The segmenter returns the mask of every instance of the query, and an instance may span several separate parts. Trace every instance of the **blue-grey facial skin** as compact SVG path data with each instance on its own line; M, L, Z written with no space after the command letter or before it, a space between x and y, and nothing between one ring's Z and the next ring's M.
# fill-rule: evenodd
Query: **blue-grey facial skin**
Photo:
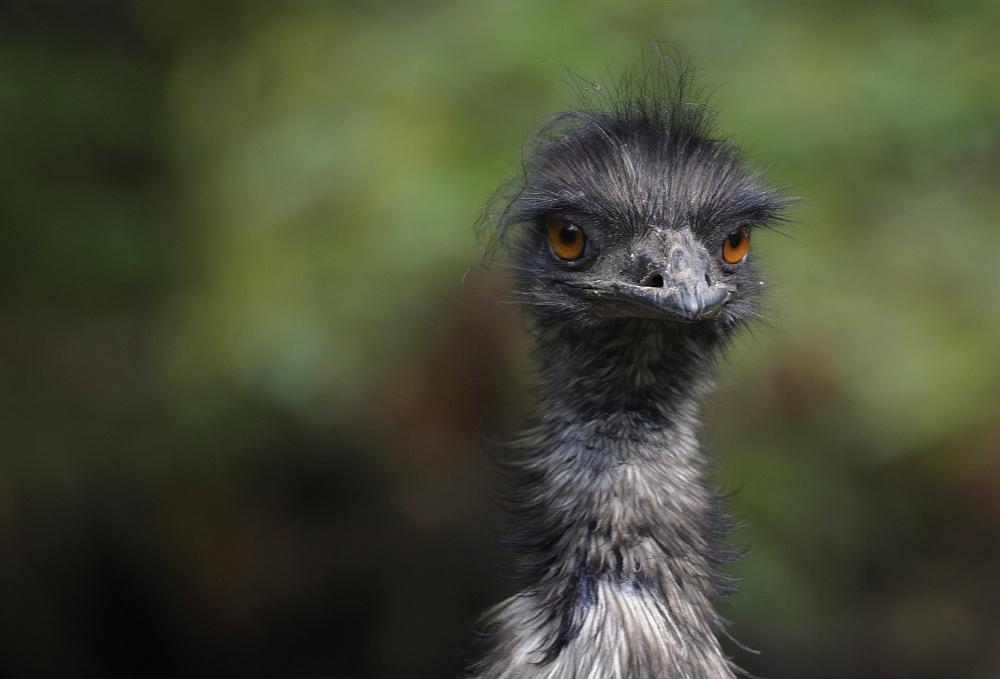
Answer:
M707 138L672 139L649 130L644 134L598 134L592 127L615 129L614 121L591 116L567 136L544 145L535 171L519 196L511 214L522 220L524 230L517 254L520 289L527 305L545 309L546 314L582 319L639 317L688 322L716 318L720 330L731 328L751 316L760 288L751 255L732 265L723 258L723 242L740 229L752 237L753 229L774 222L781 205L772 192L759 184L755 173L744 170L734 146ZM561 260L548 244L548 222L553 219L566 220L583 230L587 244L583 255L574 261Z
M504 500L510 518L505 541L518 553L526 588L485 613L474 636L465 676L490 679L731 679L736 671L715 638L724 624L712 603L730 591L717 569L733 557L720 543L729 527L721 501L705 484L709 459L698 443L698 405L709 385L714 361L730 335L755 315L761 290L752 252L734 262L726 261L725 241L738 243L781 218L782 202L741 159L735 145L713 137L708 109L675 103L688 101L677 82L650 82L627 83L606 110L584 110L558 116L542 131L526 164L523 182L501 197L502 207L496 227L508 249L519 299L528 313L537 368L538 407L523 433L498 459L510 479ZM552 235L567 223L583 231L584 247L564 258Z
M603 232L599 225L593 224L582 230L589 246L584 262L566 262L553 251L554 260L564 269L552 273L554 283L591 306L596 315L603 318L622 318L637 317L685 322L693 322L715 317L738 290L735 285L726 282L706 249L694 236L689 228L677 229L652 225L640 236L624 247L617 247L611 243L601 243ZM623 257L622 251L630 253Z

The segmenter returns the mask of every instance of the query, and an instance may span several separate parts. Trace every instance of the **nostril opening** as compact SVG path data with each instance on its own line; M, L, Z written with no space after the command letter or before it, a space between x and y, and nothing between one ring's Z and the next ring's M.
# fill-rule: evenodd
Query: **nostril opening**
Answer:
M661 274L656 274L649 279L646 284L646 287L662 288L664 286L664 282L663 278Z
M705 281L707 285L711 287L712 286L712 282L710 277L708 273L706 271L705 277Z

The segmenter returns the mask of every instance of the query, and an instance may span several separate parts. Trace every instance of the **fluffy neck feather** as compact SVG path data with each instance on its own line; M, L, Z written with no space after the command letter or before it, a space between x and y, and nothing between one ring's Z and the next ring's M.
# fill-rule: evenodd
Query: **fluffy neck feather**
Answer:
M472 674L486 678L615 679L669 678L720 679L734 676L714 636L721 623L710 602L725 590L714 568L727 557L717 546L726 525L717 500L703 485L707 460L697 444L697 400L706 386L717 338L691 335L698 329L640 320L608 321L586 327L540 320L536 327L542 409L505 461L513 485L507 500L514 524L509 543L519 552L531 586L488 613L480 638L482 646Z

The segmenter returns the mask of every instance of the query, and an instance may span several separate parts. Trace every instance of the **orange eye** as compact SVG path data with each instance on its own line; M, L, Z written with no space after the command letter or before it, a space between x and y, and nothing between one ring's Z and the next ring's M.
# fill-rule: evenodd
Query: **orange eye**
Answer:
M750 237L747 228L741 228L728 235L723 245L722 254L725 261L730 264L737 264L745 258L748 252L750 244Z
M559 219L554 219L549 222L549 243L554 253L563 260L571 261L580 257L584 250L585 238L581 229L568 221Z

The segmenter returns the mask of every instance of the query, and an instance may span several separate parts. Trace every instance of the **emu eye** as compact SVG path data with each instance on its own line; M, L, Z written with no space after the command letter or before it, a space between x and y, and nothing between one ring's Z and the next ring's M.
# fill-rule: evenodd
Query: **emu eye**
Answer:
M736 264L742 261L746 256L748 252L750 244L750 237L747 228L741 228L728 235L723 245L722 252L723 259L730 264Z
M554 253L560 258L567 261L577 260L582 254L585 246L585 237L581 229L567 220L554 219L549 222L549 243Z

